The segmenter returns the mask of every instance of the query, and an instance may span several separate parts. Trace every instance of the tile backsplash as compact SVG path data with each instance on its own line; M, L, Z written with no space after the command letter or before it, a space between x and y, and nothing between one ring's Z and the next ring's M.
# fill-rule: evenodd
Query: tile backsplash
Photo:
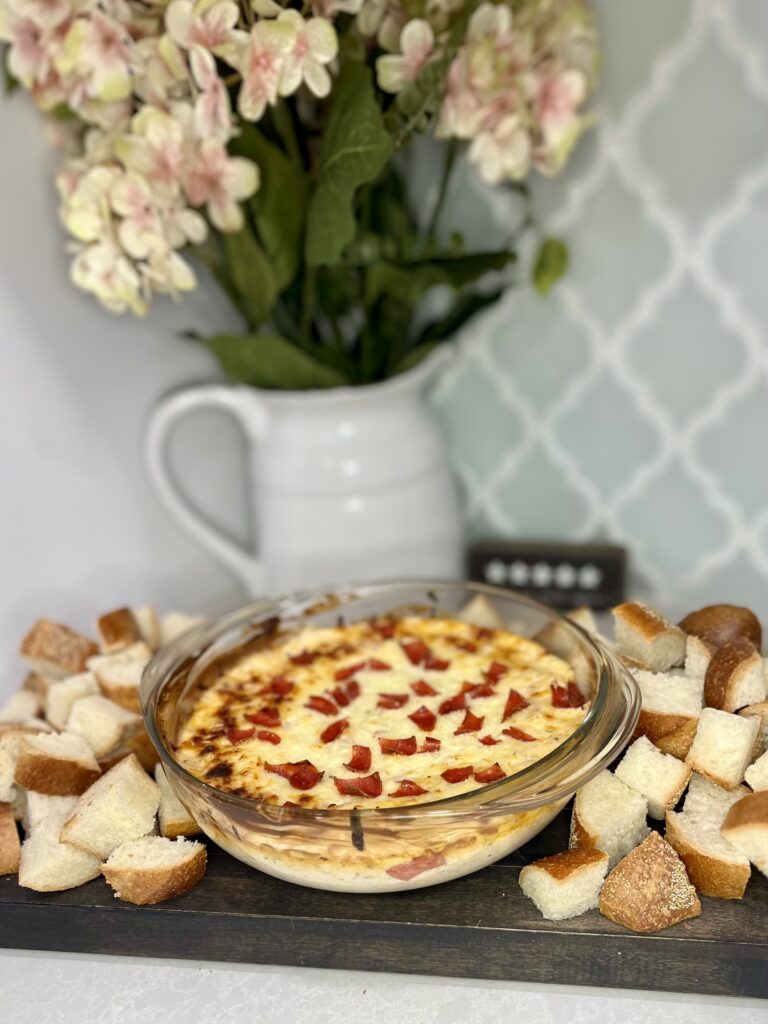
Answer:
M748 603L768 617L768 428L768 5L764 0L601 0L597 5L605 47L598 127L585 139L562 179L536 183L535 201L543 222L570 243L572 262L568 276L545 301L524 290L514 291L461 340L459 356L434 396L451 442L455 467L465 487L470 535L609 539L627 545L632 555L632 592L661 602L671 612L716 599Z

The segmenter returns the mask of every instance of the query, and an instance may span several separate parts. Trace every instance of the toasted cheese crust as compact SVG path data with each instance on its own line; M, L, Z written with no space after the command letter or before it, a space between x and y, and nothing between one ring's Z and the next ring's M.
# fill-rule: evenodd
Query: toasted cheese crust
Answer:
M334 628L310 628L278 638L273 644L236 662L198 698L175 749L178 760L191 774L223 790L272 804L318 808L381 807L422 803L456 795L516 773L549 753L579 726L589 708L575 684L571 667L531 639L453 619L409 617L352 623Z

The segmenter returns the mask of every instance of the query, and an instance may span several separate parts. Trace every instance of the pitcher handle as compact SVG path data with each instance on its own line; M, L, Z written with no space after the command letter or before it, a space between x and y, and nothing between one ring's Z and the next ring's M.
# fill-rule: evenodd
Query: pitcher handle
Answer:
M239 387L222 384L204 384L181 389L162 397L149 416L144 433L144 457L149 478L159 499L173 519L195 540L238 578L250 592L263 591L266 581L263 563L255 554L230 539L185 498L177 486L169 467L167 452L170 435L177 422L188 414L201 409L216 409L225 411L236 419L250 443L263 437L267 419L267 411L253 392Z

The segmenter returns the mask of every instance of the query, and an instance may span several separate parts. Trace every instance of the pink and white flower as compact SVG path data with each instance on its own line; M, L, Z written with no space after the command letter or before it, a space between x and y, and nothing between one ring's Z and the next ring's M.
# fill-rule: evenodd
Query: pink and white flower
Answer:
M108 239L103 239L93 244L79 248L71 269L72 282L79 288L94 295L104 307L113 312L120 313L129 310L140 317L146 314L148 306L142 291L142 281L136 267L115 242Z
M73 22L64 40L63 51L57 62L57 69L62 75L73 74L79 78L89 97L108 103L125 99L130 95L132 82L130 68L132 39L124 26L95 10L86 18L81 16Z
M399 45L400 52L396 55L384 55L377 60L376 68L379 85L386 92L397 93L416 81L420 73L432 54L435 46L435 37L431 25L423 19L414 19L407 23L400 36Z
M285 57L279 81L279 93L283 96L292 95L304 81L310 91L319 98L327 96L331 90L331 78L326 66L334 60L338 52L338 39L332 24L324 17L313 17L305 21L297 10L290 9L283 12L277 19L277 25L287 25L294 31L293 47Z
M255 194L259 185L259 171L255 164L243 157L230 157L220 141L210 138L202 141L195 157L188 168L184 186L185 193L191 205L196 206L205 205L208 216L214 226L226 233L235 233L243 228L243 213L239 202Z
M291 21L259 21L252 27L248 42L241 55L239 65L242 81L238 99L238 110L246 121L259 121L268 106L278 102L280 81L285 65L286 59L291 52L295 42L295 29Z
M210 53L196 45L190 52L190 65L195 83L200 91L194 106L194 123L197 134L202 138L212 137L226 143L232 136L233 132L231 104L228 91L218 74L214 59Z
M471 142L469 152L469 159L478 165L478 170L482 179L490 184L498 184L506 179L521 180L530 171L531 157L531 142L530 135L517 116L512 115L505 118L497 125L494 131L481 132Z
M238 6L231 0L195 0L172 0L166 11L165 18L166 29L171 39L181 47L188 50L196 46L210 51L230 63L235 58L243 33L235 30L240 16Z

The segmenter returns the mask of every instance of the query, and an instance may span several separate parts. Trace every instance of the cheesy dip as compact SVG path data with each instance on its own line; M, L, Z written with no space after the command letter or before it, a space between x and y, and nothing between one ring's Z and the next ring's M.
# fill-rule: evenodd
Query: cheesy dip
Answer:
M226 792L277 805L328 809L397 806L433 801L496 782L543 758L582 723L588 707L568 665L532 640L505 631L483 628L451 618L402 617L363 621L331 628L307 628L284 636L235 662L198 698L178 740L176 759L193 775Z

